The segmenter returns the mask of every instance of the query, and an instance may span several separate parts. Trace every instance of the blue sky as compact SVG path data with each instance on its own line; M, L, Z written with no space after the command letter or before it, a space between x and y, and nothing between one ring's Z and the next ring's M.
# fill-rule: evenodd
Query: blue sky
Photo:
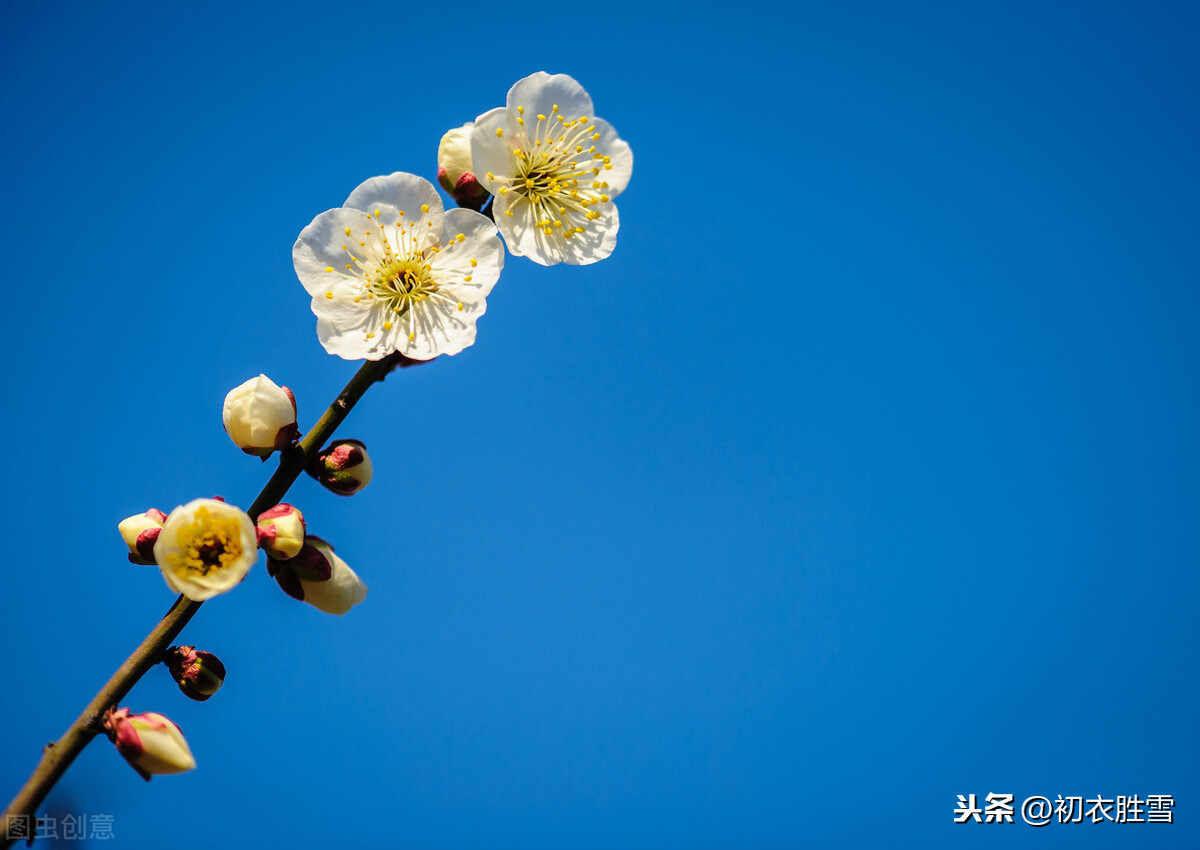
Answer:
M1198 13L1181 3L742 3L710 13L693 5L613 2L596 8L262 3L237 8L7 4L0 8L0 142L9 305L3 337L9 583L0 598L0 660L10 683L0 710L0 794L9 795L174 598L154 569L127 565L115 524L129 514L217 493L246 506L272 468L237 452L219 425L224 393L260 371L295 390L306 428L355 369L323 351L289 255L299 230L369 177L402 169L433 178L440 134L501 103L510 84L537 69L574 75L635 152L616 252L596 266L546 268L510 257L472 348L374 387L340 432L370 446L376 480L350 500L301 480L289 498L371 586L367 602L338 619L284 597L260 563L237 590L204 606L183 636L226 662L228 683L209 703L190 703L156 670L131 692L127 705L168 714L185 730L200 768L145 785L102 740L87 748L42 811L114 816L114 847L205 846L606 847L1195 846L1199 695L1194 679L1200 407L1197 399ZM953 825L956 794L1175 797L1175 824Z

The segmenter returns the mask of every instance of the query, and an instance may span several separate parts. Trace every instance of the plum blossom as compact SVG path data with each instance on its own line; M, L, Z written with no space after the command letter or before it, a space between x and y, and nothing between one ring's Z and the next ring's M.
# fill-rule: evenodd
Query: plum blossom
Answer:
M445 211L434 185L415 175L399 172L366 180L352 192L343 207L319 214L301 233L293 249L294 265L299 279L313 299L311 306L318 319L318 337L327 351L345 359L380 360L396 352L417 360L428 360L442 354L453 355L474 343L477 319L486 311L486 298L503 268L504 252L495 227L487 217L462 207Z
M620 221L613 201L626 187L631 176L633 157L629 146L608 123L595 117L592 100L580 84L568 75L537 72L517 82L508 92L507 103L476 118L471 140L472 163L480 183L495 196L491 212L510 251L516 256L526 256L541 264L591 264L607 257L615 246Z

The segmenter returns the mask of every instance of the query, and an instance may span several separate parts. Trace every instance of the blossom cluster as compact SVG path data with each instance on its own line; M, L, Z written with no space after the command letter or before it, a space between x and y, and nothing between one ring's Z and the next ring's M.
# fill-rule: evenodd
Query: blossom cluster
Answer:
M620 223L614 200L625 190L632 172L632 152L610 124L595 116L592 100L579 83L567 75L537 72L514 84L505 103L446 133L438 146L437 180L458 206L447 210L433 183L400 171L360 182L340 207L319 214L299 234L292 251L295 273L311 299L319 340L328 353L350 360L386 361L381 367L408 366L459 353L471 345L508 253L544 265L587 265L611 255ZM264 550L269 574L287 595L328 613L345 614L365 599L368 587L327 541L310 533L302 511L284 502L252 515L216 497L192 499L168 513L152 508L118 523L132 563L157 566L168 588L196 604L238 587ZM349 497L371 482L374 467L362 441L342 438L322 448L301 441L296 394L261 374L228 391L222 409L222 427L241 452L266 460L277 452L333 493ZM102 723L121 754L143 776L192 770L196 762L178 726L161 714L110 707ZM224 685L227 669L213 653L189 645L167 649L160 659L183 694L196 701L208 700Z
M578 82L566 75L538 72L517 82L508 92L506 103L445 134L439 146L438 180L460 207L446 211L433 184L417 176L401 172L370 178L358 186L340 207L320 214L302 231L292 251L296 273L312 300L319 340L328 352L347 359L379 360L395 353L420 361L458 353L475 342L476 326L504 264L504 245L513 256L527 257L542 265L594 263L612 254L620 222L614 200L625 189L632 173L632 152L608 122L596 117L591 98Z

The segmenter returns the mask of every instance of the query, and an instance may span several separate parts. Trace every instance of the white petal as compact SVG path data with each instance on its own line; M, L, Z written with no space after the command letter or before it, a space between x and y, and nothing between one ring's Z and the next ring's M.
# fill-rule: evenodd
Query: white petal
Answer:
M302 231L293 248L293 259L296 272L305 289L313 296L323 295L340 276L356 273L357 267L353 265L351 258L357 245L344 231L348 227L353 231L363 230L363 212L345 208L336 208L320 214ZM349 271L344 267L348 264L354 266Z
M443 205L439 194L432 184L420 177L408 173L396 172L389 175L370 178L362 183L352 192L343 206L371 213L385 205L404 212L408 220L416 220L423 214L422 206L429 206L429 212L424 214L427 220L432 222L432 232L439 233L442 227ZM386 217L381 214L381 218L386 221Z
M350 567L330 549L325 554L331 565L331 578L323 582L300 581L304 592L304 601L327 613L336 614L344 614L364 599L367 594L367 587Z
M372 309L357 309L340 298L340 304L321 298L314 298L312 304L313 311L318 317L317 331L319 340L328 353L350 360L370 359L378 360L391 354L395 349L386 345L376 332L375 338L368 338L367 334L382 324L381 311Z
M629 145L620 139L616 131L606 122L600 119L592 119L601 139L593 141L599 153L609 156L611 168L606 170L601 165L601 173L596 179L610 184L603 191L613 198L620 194L627 186L630 179L633 165L633 156Z
M584 231L565 238L557 228L550 236L535 224L537 217L532 206L516 193L496 196L493 209L497 224L511 253L517 256L525 256L543 265L553 265L561 262L571 265L587 265L608 257L615 247L619 218L615 205L610 202L597 207L601 217L593 221L586 222ZM509 208L513 213L512 217L507 215Z
M139 741L143 749L142 753L134 758L134 763L147 773L161 775L185 772L195 768L196 762L181 731L172 721L160 714L149 712L132 716L129 721L137 731Z
M447 246L438 253L431 262L431 268L439 284L453 284L476 289L483 297L488 294L498 279L504 263L504 248L499 238L496 226L485 216L470 210L460 208L447 211L445 222ZM467 284L459 283L468 275L473 279ZM463 242L458 242L456 237L459 233L464 236Z
M471 139L471 155L477 178L484 187L494 194L500 186L508 184L487 177L489 172L500 178L513 176L516 172L518 163L512 152L512 144L505 138L496 136L497 129L511 134L506 108L499 107L481 115L476 120Z
M398 348L405 355L416 359L427 360L442 354L454 355L473 344L476 334L475 322L487 307L482 298L475 300L469 299L459 302L448 298L430 298L413 307L409 312L396 321L397 329L402 331ZM463 303L464 309L459 311L456 303Z
M591 98L579 83L570 76L563 74L552 75L545 72L536 72L513 85L508 94L507 107L510 121L515 123L519 114L518 107L524 106L524 118L526 122L536 121L538 113L546 115L548 120L555 120L553 106L558 105L558 113L570 120L595 117Z

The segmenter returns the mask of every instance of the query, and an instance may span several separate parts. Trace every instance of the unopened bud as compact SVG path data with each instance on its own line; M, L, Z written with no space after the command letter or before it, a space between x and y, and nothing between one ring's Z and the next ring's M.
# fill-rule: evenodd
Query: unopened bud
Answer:
M332 545L310 534L300 554L286 562L268 558L267 569L286 593L296 599L306 602L327 613L344 614L366 597L367 587L350 567L334 553Z
M288 388L278 386L263 374L236 387L227 394L223 408L223 425L234 443L246 453L265 458L274 451L288 448L295 444L299 436L294 395Z
M156 563L154 556L154 545L160 534L167 515L157 509L151 509L144 513L130 517L118 523L118 530L129 550L128 558L133 564L152 565Z
M196 650L194 646L179 646L168 649L165 654L164 663L182 692L191 699L199 701L206 701L221 688L226 674L223 664L215 655L209 652Z
M195 768L196 762L178 726L161 714L150 712L132 715L127 707L107 712L104 724L118 751L141 776L148 781L153 774L171 774L185 772Z
M282 503L259 514L257 522L258 546L271 557L280 560L287 560L299 553L305 542L306 524L302 514L296 507Z
M454 199L459 206L479 211L491 195L478 181L474 172L471 155L471 138L474 122L469 122L460 128L452 129L444 134L439 144L437 177L440 184Z
M372 476L372 464L364 444L360 441L352 439L340 439L330 444L317 455L308 469L309 474L334 493L347 496L352 495L364 488L370 483Z

